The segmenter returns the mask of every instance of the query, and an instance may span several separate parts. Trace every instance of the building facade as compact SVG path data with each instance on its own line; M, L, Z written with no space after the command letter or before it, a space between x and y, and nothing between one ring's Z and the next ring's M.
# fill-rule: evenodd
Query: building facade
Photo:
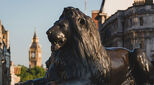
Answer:
M9 32L6 30L5 29L3 25L1 24L1 20L0 23L0 85L10 85L11 80L10 71L10 53L9 38Z
M20 82L20 77L16 75L19 75L21 71L21 66L16 66L12 63L14 62L11 62L10 70L11 78L11 84L9 85L14 85L19 82Z
M96 24L96 28L98 29L98 20L96 19L99 12L99 10L93 10L92 13L92 18L95 24Z
M154 60L154 9L153 0L135 0L132 7L127 8L129 9L124 10L120 10L106 19L104 23L101 22L103 16L100 15L99 22L99 31L101 36L102 44L107 47L124 47L130 49L141 48L145 49L145 50L147 54L151 60Z
M41 61L42 63L42 52L39 44L39 40L36 34L36 32L34 32L34 35L32 39L32 43L29 50L29 67L32 68L36 66L37 66L41 67L42 65Z

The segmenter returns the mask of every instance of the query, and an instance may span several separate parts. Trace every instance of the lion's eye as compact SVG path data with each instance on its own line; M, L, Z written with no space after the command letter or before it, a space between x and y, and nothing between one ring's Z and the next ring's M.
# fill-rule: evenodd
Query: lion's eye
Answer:
M84 25L85 24L85 20L80 18L79 19L80 24Z

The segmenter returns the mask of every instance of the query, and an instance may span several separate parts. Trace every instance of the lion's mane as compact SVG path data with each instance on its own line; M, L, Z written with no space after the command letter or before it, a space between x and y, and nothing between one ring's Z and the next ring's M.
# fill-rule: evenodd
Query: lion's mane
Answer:
M77 8L69 7L67 8L65 8L62 14L59 19L65 19L69 21L70 31L70 37L62 48L57 51L53 54L54 60L53 64L50 65L50 68L48 73L50 73L51 79L52 80L61 80L61 81L65 80L76 79L85 79L83 78L92 79L94 83L95 81L98 83L102 81L109 73L110 67L110 60L104 48L101 44L100 36L92 19L88 16L87 16L78 9Z

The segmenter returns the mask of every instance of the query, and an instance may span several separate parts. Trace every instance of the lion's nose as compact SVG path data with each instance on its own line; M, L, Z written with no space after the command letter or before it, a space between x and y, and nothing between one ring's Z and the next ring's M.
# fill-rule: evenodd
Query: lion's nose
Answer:
M51 35L52 33L50 29L46 32L47 35Z

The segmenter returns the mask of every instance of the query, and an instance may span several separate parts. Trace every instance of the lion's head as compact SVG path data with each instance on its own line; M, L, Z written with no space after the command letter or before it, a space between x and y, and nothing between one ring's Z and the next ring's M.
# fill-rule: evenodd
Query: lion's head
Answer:
M64 79L79 78L84 77L88 75L89 79L91 78L92 79L97 76L96 80L101 80L97 78L102 78L99 76L106 76L109 71L110 65L110 60L107 56L106 52L101 44L101 42L98 30L97 30L95 25L92 19L88 16L87 16L78 9L77 8L69 7L68 7L64 9L64 10L58 21L56 21L52 27L47 31L48 38L51 43L52 46L51 47L52 51L54 51L55 63L57 63L53 65L55 65L54 69L61 67L62 68L55 71L56 73L57 71L57 75L60 75L62 81Z
M91 26L87 24L90 24L91 23L92 28L96 29L92 20L78 9L77 8L69 7L67 8L65 8L63 12L63 13L59 19L59 20L54 23L54 27L53 25L47 32L48 38L52 45L51 49L53 50L51 51L55 51L61 48L66 42L67 41L72 37L69 36L74 36L76 33L81 31L85 28L90 28L86 26ZM72 27L76 25L79 27ZM88 22L89 18L90 20L90 22ZM80 28L75 30L76 29L73 28ZM86 20L87 18L88 20Z
M67 38L68 38L70 34L70 32L69 28L70 30L69 26L70 28L68 20L62 19L58 20L60 21L55 22L54 26L50 28L47 32L48 38L52 45L51 50L54 51L58 50L60 48L64 45L67 40Z

